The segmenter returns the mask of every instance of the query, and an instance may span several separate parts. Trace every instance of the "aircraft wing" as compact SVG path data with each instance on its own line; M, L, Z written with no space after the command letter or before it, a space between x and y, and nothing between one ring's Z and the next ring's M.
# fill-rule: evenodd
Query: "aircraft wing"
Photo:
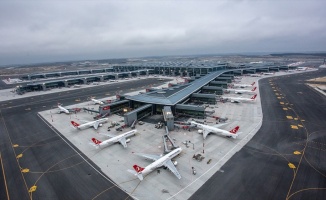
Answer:
M98 127L100 123L100 122L94 122L93 126L96 131Z
M166 167L179 179L181 179L181 176L178 171L175 167L171 160L169 160L165 162L164 165Z
M125 137L122 137L119 141L121 145L125 148L127 148L127 144L126 139Z
M206 139L206 138L209 133L210 132L206 129L203 129L203 138Z
M98 134L103 135L110 138L117 137L115 136L110 134L104 133L100 133Z
M147 159L149 159L153 161L155 161L159 159L161 157L158 155L146 154L138 153L136 154Z
M219 124L213 125L213 127L218 128L227 124L229 123L221 123L223 124Z

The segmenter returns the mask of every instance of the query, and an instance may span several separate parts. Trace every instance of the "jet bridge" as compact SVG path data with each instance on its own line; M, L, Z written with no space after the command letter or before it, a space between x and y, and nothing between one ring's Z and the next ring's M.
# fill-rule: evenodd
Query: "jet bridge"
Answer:
M222 95L223 93L223 89L222 87L210 86L206 86L202 87L202 93L213 93L218 95Z
M228 83L224 81L212 81L208 84L211 86L216 86L226 88L228 87Z
M174 130L174 117L170 106L164 106L163 110L162 111L164 119L166 126L167 127L169 131Z
M214 79L217 81L223 81L229 83L231 83L233 79L233 77L230 77L227 76L223 77L218 77Z
M139 120L138 121L148 116L153 114L153 105L151 104L146 104L134 110L124 114L124 121L126 125L131 126L135 120Z
M178 148L178 147L173 140L169 135L169 131L167 127L168 126L165 126L166 134L161 137L163 137L164 151L165 154L171 152L171 150ZM167 145L167 141L169 141L171 143L172 147L170 150Z

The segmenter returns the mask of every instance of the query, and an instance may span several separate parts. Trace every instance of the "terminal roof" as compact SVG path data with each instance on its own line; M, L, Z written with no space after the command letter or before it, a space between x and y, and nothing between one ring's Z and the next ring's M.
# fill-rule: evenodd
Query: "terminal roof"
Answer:
M231 70L219 70L221 71L217 71L207 74L207 75L188 84L177 86L162 90L157 90L155 91L128 97L127 96L128 99L140 102L156 104L163 105L172 105L172 106L182 101L208 83L213 80L220 75Z

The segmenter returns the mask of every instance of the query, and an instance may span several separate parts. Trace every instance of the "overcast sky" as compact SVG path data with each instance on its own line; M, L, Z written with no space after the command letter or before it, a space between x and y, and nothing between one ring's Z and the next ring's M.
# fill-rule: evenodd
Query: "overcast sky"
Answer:
M50 0L36 1L26 0L22 1L0 0L0 65L9 64L21 64L58 61L134 57L148 56L228 53L249 52L326 51L326 0L246 0L178 1L161 1L157 0L143 1L82 1Z

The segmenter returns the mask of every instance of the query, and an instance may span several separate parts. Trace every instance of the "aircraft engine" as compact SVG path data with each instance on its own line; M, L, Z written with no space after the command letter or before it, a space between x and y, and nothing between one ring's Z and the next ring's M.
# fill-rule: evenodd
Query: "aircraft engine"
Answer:
M177 161L173 161L173 163L176 167L178 163L177 162Z
M99 125L101 128L103 124L99 124Z
M203 130L199 129L198 132L199 133L203 133Z
M128 144L131 140L132 139L127 139L126 141Z

